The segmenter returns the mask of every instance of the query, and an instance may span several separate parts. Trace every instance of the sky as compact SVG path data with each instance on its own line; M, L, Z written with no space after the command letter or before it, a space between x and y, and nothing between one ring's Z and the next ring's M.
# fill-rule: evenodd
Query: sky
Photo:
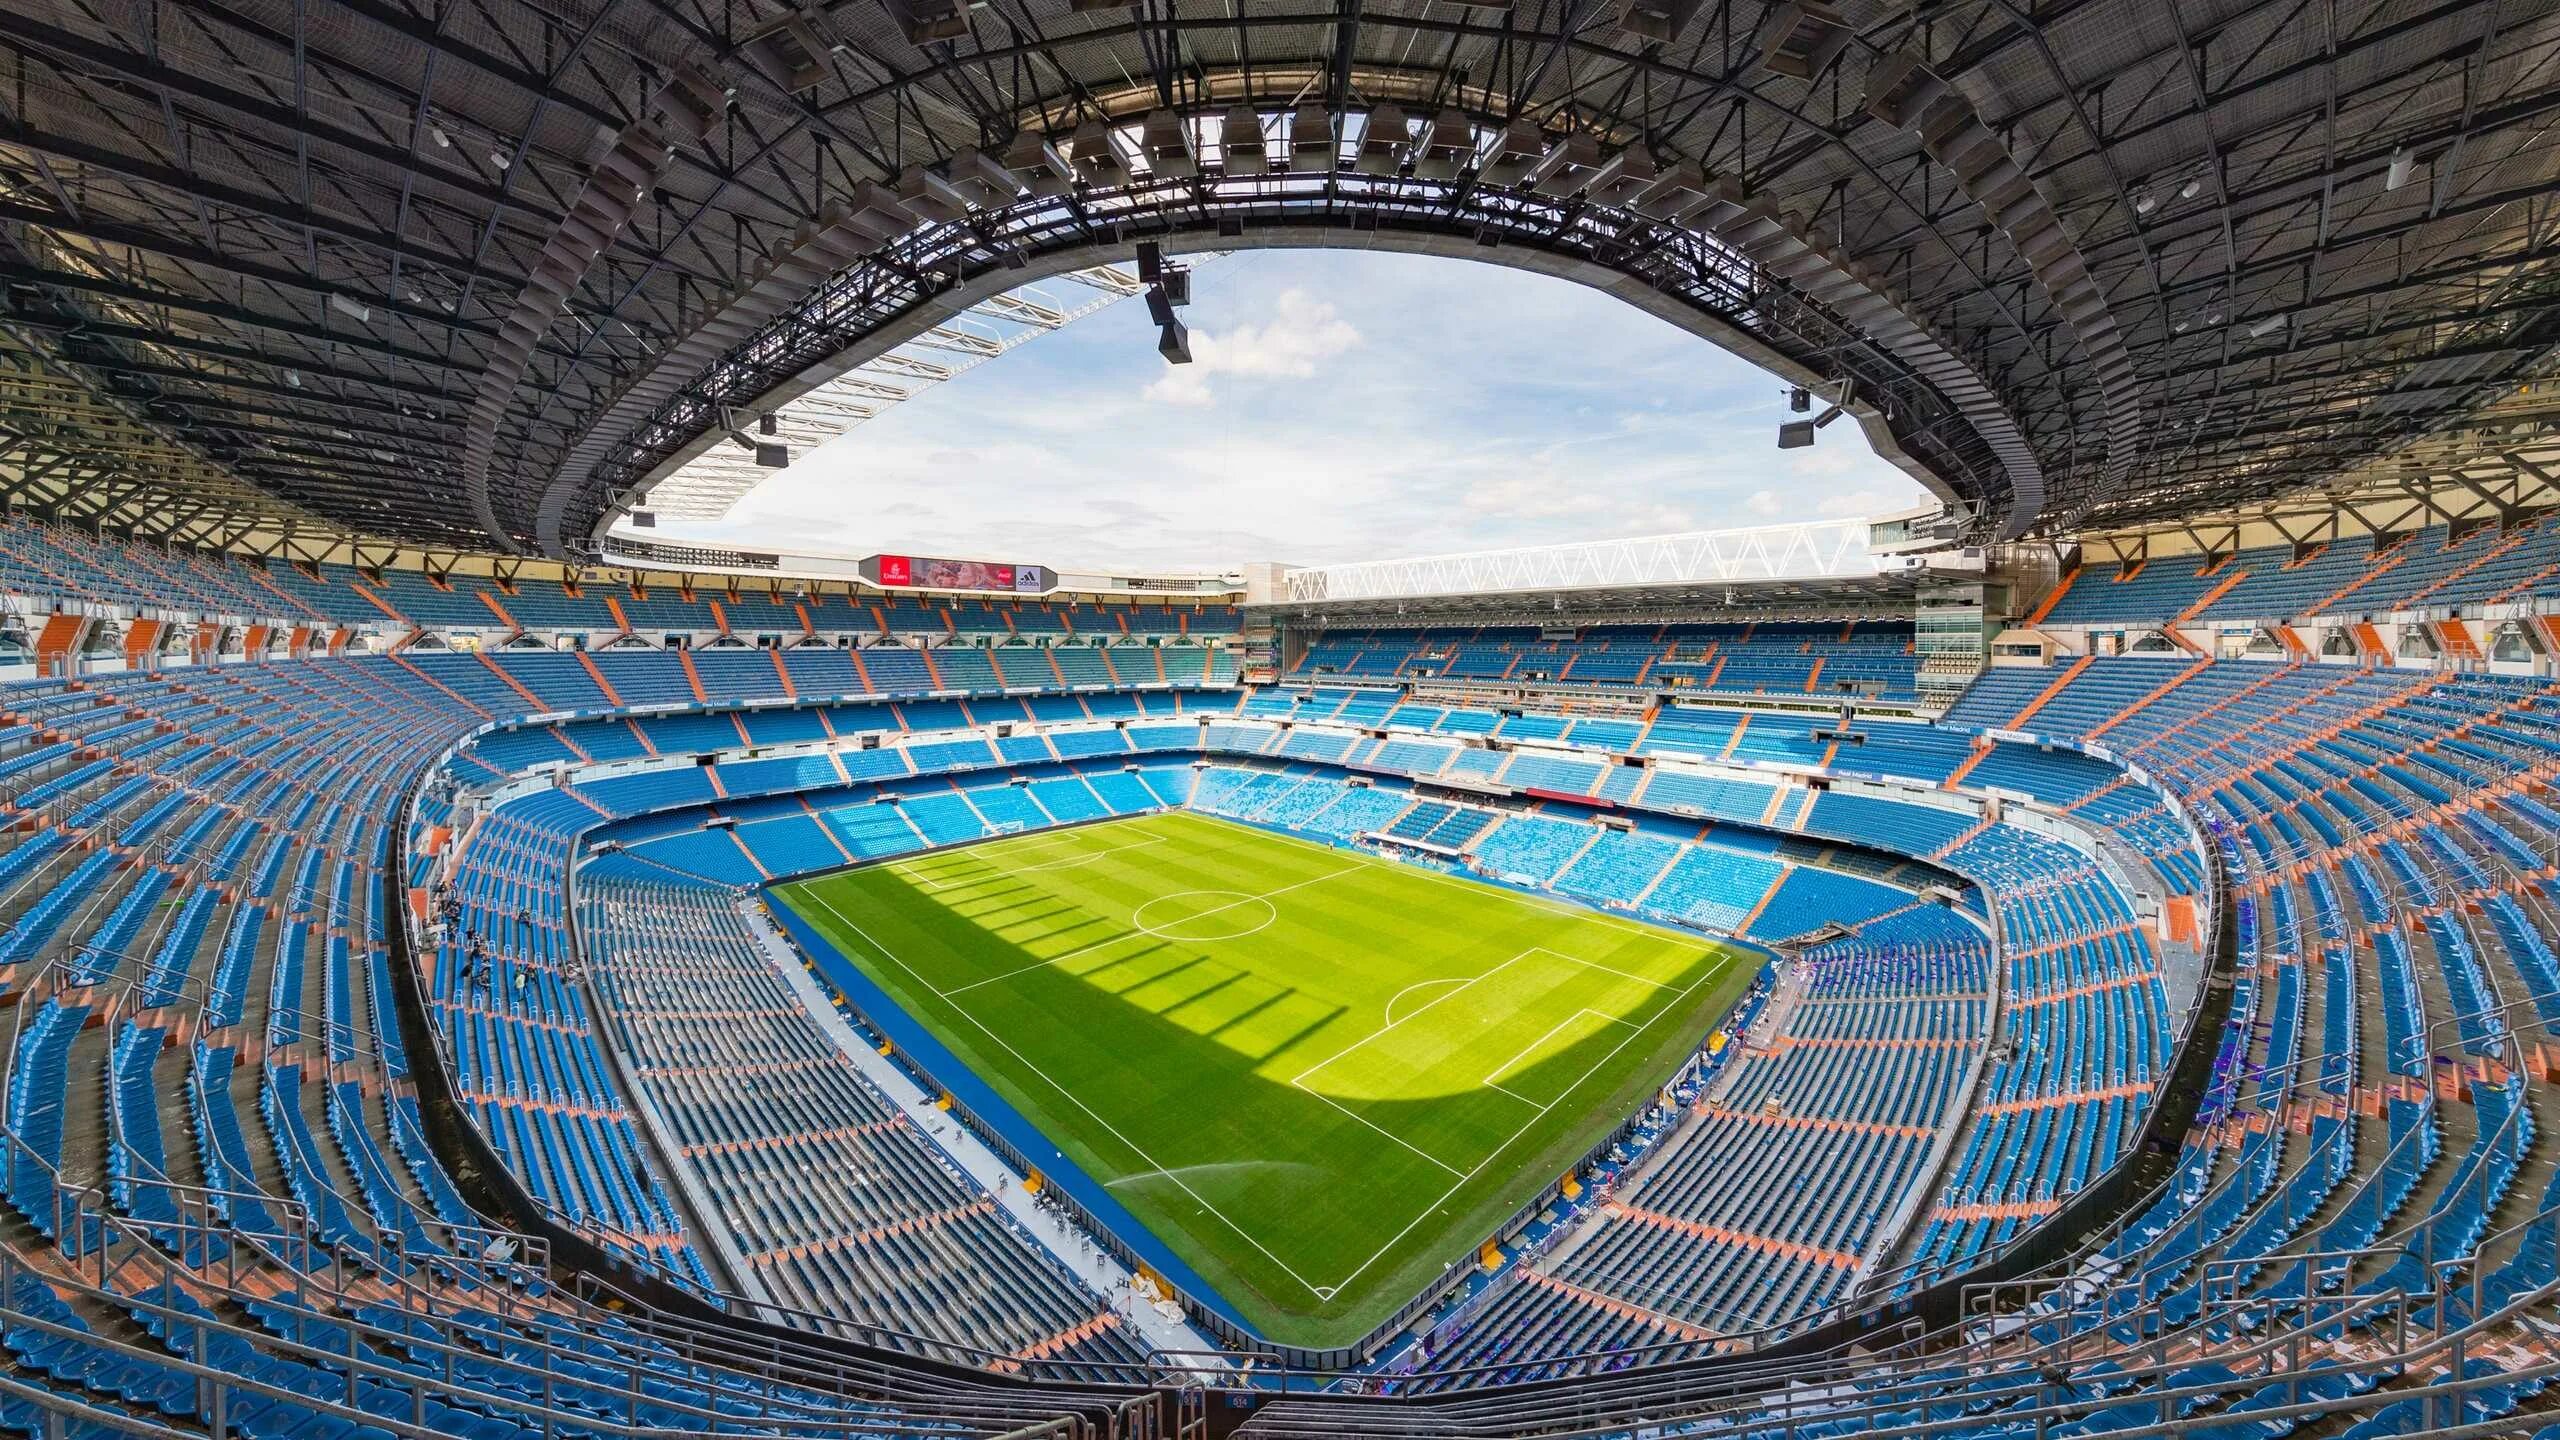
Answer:
M1142 300L1126 301L994 359L795 459L715 525L661 520L659 539L780 545L851 554L908 553L1080 568L1219 570L1257 560L1309 565L1893 512L1926 498L1909 478L1872 454L1853 422L1829 425L1811 450L1776 450L1785 387L1748 362L1584 285L1480 262L1358 251L1250 251L1208 261L1193 275L1192 365L1166 365ZM1060 300L1086 293L1062 278L1043 283Z

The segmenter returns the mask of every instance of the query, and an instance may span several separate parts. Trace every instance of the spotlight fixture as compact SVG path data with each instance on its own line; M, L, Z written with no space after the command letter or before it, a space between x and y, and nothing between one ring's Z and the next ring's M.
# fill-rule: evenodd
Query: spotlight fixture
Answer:
M2202 176L2190 176L2180 187L2178 193L2180 199L2193 199L2200 192L2202 185Z
M2251 338L2263 338L2281 328L2285 323L2285 317L2279 314L2267 316L2249 324L2247 332Z
M757 415L754 424L755 436L748 435L745 412L728 407L721 407L722 428L728 439L753 455L756 466L766 469L785 469L790 463L789 444L770 438L778 435L778 418L770 412Z
M439 125L430 125L429 130L430 137L438 149L451 149L452 142L446 131Z
M1841 405L1829 405L1821 414L1810 420L1785 422L1779 427L1777 446L1782 450L1812 447L1816 443L1817 431L1845 413Z
M1251 105L1238 105L1228 110L1221 124L1219 144L1224 172L1236 175L1258 175L1269 172L1271 146L1265 134L1260 114Z
M2386 167L2384 186L2386 192L2399 190L2405 186L2412 177L2414 169L2414 157L2406 147L2393 150Z
M2137 189L2133 196L2133 207L2137 215L2147 216L2158 207L2157 197L2147 189Z

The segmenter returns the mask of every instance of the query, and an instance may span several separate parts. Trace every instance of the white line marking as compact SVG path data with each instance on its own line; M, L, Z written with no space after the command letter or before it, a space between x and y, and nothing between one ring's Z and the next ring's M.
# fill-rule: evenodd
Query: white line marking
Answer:
M997 874L1036 873L1077 867L1126 852L1163 844L1164 836L1152 836L1109 847L1070 854L1058 859L1040 862L999 864L980 852L1001 849L1007 857L1048 844L1080 839L1080 831L1041 832L947 852L942 858L953 863L941 867L943 872L960 872L967 868L956 862L970 861L983 870ZM894 873L917 882L936 892L965 886L973 880L947 880L928 870L922 860L910 860L887 866Z
M1652 1014L1638 1020L1610 1017L1628 1028L1629 1034L1561 1089L1556 1100L1538 1106L1514 1132L1490 1149L1470 1168L1462 1173L1423 1152L1415 1151L1433 1164L1458 1176L1447 1189L1421 1207L1413 1219L1334 1285L1314 1286L1291 1265L1273 1252L1257 1238L1226 1216L1183 1180L1179 1173L1168 1173L1163 1177L1171 1180L1195 1201L1203 1210L1250 1245L1321 1302L1328 1301L1349 1285L1406 1238L1413 1230L1474 1179L1539 1123L1557 1105L1580 1089L1594 1073L1611 1062L1620 1051L1640 1037L1657 1021L1681 1007L1700 986L1723 972L1726 967L1723 962L1745 947L1708 940L1694 943L1698 951L1715 956L1720 963L1708 967L1686 985L1677 990L1666 1003L1656 1008ZM1351 866L1282 889L1299 888L1370 866L1392 866L1401 873L1412 874L1466 888L1479 895L1494 895L1509 899L1525 907L1544 910L1584 922L1596 922L1602 926L1641 936L1657 942L1680 943L1691 939L1677 931L1626 920L1588 908L1526 895L1488 884L1476 878L1448 874L1423 867L1409 866L1377 857L1359 856ZM1163 1169L1153 1157L1123 1134L1105 1118L1091 1110L1079 1097L1034 1065L1006 1040L953 1001L952 1008L1013 1056L1028 1070L1084 1112L1122 1144L1152 1167ZM1541 947L1534 948L1462 982L1448 992L1455 995L1472 982L1516 962L1530 953L1542 953L1586 967L1602 970L1664 990L1672 989L1668 984L1643 977ZM915 980L919 986L941 998L948 999L948 994L927 982L912 968L855 925L820 893L819 900L836 918L876 952ZM1216 822L1209 817L1182 810L1169 810L1152 819L1170 818L1197 821L1199 829L1230 830L1229 825ZM1333 847L1288 836L1270 836L1274 838L1291 841L1304 849L1321 850L1334 855L1342 853ZM1448 997L1443 994L1415 1010L1414 1014L1390 1020L1389 1027L1414 1018ZM1300 1078L1312 1073L1365 1041L1356 1042L1301 1074ZM1025 969L1042 968L1083 952L1072 953ZM1508 1095L1524 1104L1536 1103L1505 1089ZM1331 1098L1312 1090L1305 1092L1334 1105ZM1366 1119L1346 1110L1374 1130L1378 1128ZM1401 1138L1380 1130L1384 1134L1411 1149ZM1255 835L1269 835L1266 831L1252 830ZM992 981L978 981L969 988ZM1283 891L1268 892L1277 895Z
M1013 978L1029 971L1049 968L1097 950L1135 938L1133 932L1123 932L1095 941L1048 959L1030 963L936 993L945 998Z
M1396 1019L1355 1039L1332 1054L1299 1072L1287 1083L1303 1088L1303 1082L1310 1076L1328 1067L1345 1056L1424 1014L1475 985L1534 954L1548 953L1540 947L1531 947L1500 963L1463 980L1447 992L1428 1001L1407 1015Z
M873 940L835 906L822 889L813 888L807 892L819 901L837 921L869 944L891 963L895 964L922 988L938 996L944 993L892 953Z
M1012 978L1031 971L1049 968L1104 946L1135 938L1142 934L1165 938L1158 932L1136 924L1134 913L1129 922L1134 928L1130 931L1100 940L1058 956L1017 967L937 994L946 997ZM1352 866L1256 896L1247 895L1234 902L1201 912L1186 919L1185 923L1257 900L1266 901L1274 897L1352 872L1360 867ZM1214 942L1182 939L1175 943L1202 944Z
M1442 977L1415 982L1398 991L1386 1004L1383 1017L1385 1023L1392 1024L1396 1021L1395 1006L1413 992L1430 987L1444 985L1464 985L1469 983L1469 977Z
M1457 1168L1419 1148L1323 1093L1303 1086L1298 1086L1303 1093L1318 1099L1431 1164L1454 1176L1463 1175Z
M1557 951L1547 947L1532 947L1533 952L1547 955L1657 989L1667 990L1672 988L1669 984L1624 970Z
M1208 1214L1213 1216L1320 1300L1327 1296L1247 1230L1236 1224L1192 1188L1179 1171L1167 1167L1083 1102L1073 1091L1053 1079L1002 1036L955 1003L950 1007L1009 1053L1024 1068L1086 1114L1142 1162L1188 1194ZM910 975L916 974L905 963L829 905L829 910L869 947Z
M1279 910L1262 897L1226 890L1196 890L1175 892L1148 900L1133 911L1129 922L1136 931L1177 943L1208 944L1242 939L1268 928L1278 920ZM1173 932L1203 919L1235 910L1249 904L1260 904L1263 910L1262 916L1248 928L1221 935L1182 935ZM1159 924L1143 919L1156 906L1192 897L1217 895L1236 896L1232 902Z
M1710 966L1644 1020L1624 1020L1630 1033L1561 1089L1556 1099L1540 1106L1508 1137L1494 1147L1438 1197L1428 1201L1406 1225L1333 1286L1336 1291L1345 1288L1379 1260L1537 1124L1559 1103L1576 1092L1597 1070L1611 1061L1626 1045L1641 1037L1653 1023L1680 1007L1695 990L1726 967Z
M1621 1019L1589 1007L1582 1007L1530 1042L1487 1074L1483 1083L1508 1095L1534 1105L1538 1104L1496 1083L1559 1032L1581 1020L1585 1016L1595 1016L1607 1023L1627 1024Z

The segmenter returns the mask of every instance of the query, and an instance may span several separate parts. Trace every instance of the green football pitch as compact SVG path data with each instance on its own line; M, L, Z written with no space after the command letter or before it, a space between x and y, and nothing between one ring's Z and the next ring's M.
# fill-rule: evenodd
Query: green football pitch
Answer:
M1747 951L1484 884L1181 811L998 840L775 887L777 892L1209 1282L1268 1340L1314 1348L1350 1344L1532 1198L1658 1087L1748 985L1760 962Z

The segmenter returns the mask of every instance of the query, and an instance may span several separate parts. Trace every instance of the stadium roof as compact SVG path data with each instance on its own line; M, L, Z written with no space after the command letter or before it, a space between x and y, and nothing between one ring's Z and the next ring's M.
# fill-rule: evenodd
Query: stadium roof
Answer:
M1118 266L1096 266L1065 277L1075 283L1054 288L1034 286L993 296L895 349L866 359L790 397L775 397L763 410L771 419L772 436L794 457L803 456L940 383L1144 290L1136 275ZM753 452L755 438L712 431L642 480L631 501L658 520L718 521L772 473Z
M194 542L327 528L433 546L577 556L645 477L741 408L803 389L1037 276L1122 258L1142 233L1190 247L1346 243L1490 256L1600 283L1821 391L1954 506L1972 537L2120 527L2278 496L2406 455L2553 366L2560 13L2494 0L1930 0L1611 0L1452 7L1423 0L989 0L478 2L419 9L390 0L165 0L144 24L93 0L12 0L0 134L0 487L20 504Z

